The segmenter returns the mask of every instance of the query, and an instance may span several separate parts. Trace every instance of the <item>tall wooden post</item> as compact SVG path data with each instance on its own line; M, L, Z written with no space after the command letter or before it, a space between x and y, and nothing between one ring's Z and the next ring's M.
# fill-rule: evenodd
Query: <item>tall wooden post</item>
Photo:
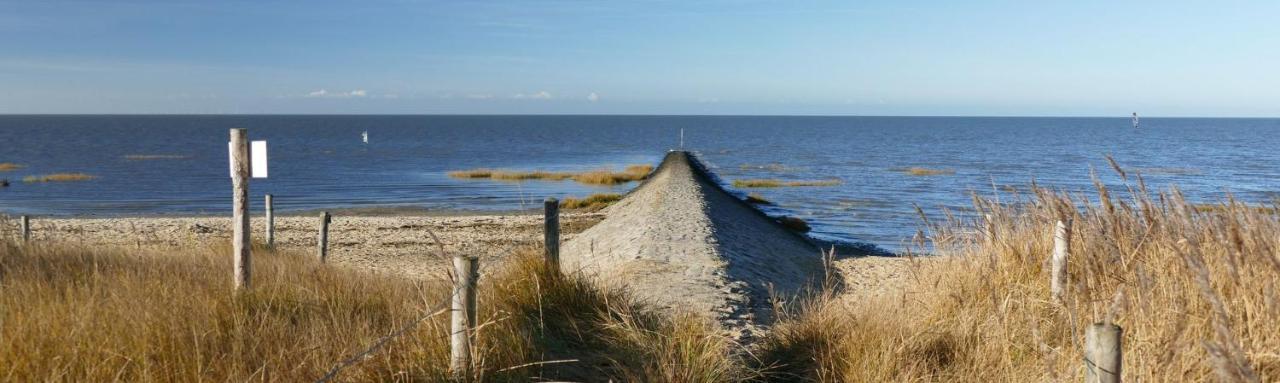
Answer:
M273 196L270 194L266 194L264 206L265 214L265 232L266 242L268 247L274 248L274 224L273 201Z
M1052 257L1051 272L1051 295L1054 302L1062 302L1063 297L1067 284L1066 267L1067 269L1067 259L1070 253L1071 223L1071 219L1066 219L1057 221L1054 236L1054 249Z
M30 217L26 215L22 215L20 218L20 229L23 242L26 242L30 240L31 232Z
M477 320L476 315L476 290L478 279L478 257L455 256L453 260L455 278L452 299L451 322L451 331L450 372L455 381L465 381L469 379L471 374L471 338Z
M251 264L249 198L250 152L246 129L230 129L230 161L233 192L233 233L232 238L234 273L234 285L237 290L250 288Z
M560 269L559 254L560 243L558 211L559 209L559 201L555 198L547 198L544 202L544 235L545 257L546 267L549 272L558 273Z
M327 212L320 212L320 224L318 233L317 246L318 257L321 263L325 263L327 259L328 241L328 232L329 224L331 221L331 215Z
M1096 323L1089 326L1086 330L1086 345L1084 365L1086 373L1085 383L1120 383L1122 366L1122 328L1112 323Z

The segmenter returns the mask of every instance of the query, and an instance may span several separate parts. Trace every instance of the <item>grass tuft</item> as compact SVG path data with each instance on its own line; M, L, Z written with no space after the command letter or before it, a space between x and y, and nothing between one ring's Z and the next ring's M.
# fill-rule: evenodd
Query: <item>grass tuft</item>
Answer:
M6 162L2 162L4 163L0 163L0 172L4 172L11 171L24 168L26 166L21 164Z
M776 179L741 179L733 181L732 186L739 188L765 188L788 187L807 187L830 186L840 185L843 182L837 179L823 180L791 181L784 181Z
M788 229L800 233L806 233L811 231L811 227L802 219L795 217L786 216L778 218L778 222Z
M134 161L149 160L180 159L187 159L192 157L188 155L159 154L129 154L122 157L125 159Z
M745 199L745 201L751 204L762 205L774 205L773 202L766 199L759 194L753 192L749 193Z
M41 175L36 175L24 177L23 181L27 183L62 182L85 181L98 178L95 176L83 173L53 173L55 174Z
M654 168L650 165L629 165L621 172L615 172L607 169L579 172L518 171L483 168L448 172L449 177L467 179L488 179L509 181L540 180L558 181L571 179L579 183L595 185L613 185L642 180L648 177Z
M604 208L622 199L622 195L613 193L602 193L600 194L594 194L582 199L571 197L563 199L560 203L560 207L567 209L580 209L590 211L596 211Z
M925 176L948 175L954 175L956 172L952 169L935 169L919 167L912 167L901 170L903 173L914 176Z

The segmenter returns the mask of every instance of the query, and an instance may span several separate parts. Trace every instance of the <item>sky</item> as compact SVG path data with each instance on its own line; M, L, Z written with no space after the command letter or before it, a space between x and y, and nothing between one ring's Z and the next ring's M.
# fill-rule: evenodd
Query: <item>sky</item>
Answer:
M487 114L627 114L1043 116L1185 116L1280 117L1280 1L1074 1L1055 4L1033 1L757 1L735 0L610 2L598 1L182 1L16 1L0 0L0 113Z

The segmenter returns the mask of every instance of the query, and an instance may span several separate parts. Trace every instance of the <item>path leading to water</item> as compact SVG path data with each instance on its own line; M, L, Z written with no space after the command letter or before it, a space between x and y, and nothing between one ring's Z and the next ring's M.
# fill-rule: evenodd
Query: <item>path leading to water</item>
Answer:
M750 338L773 320L771 297L790 297L821 277L821 251L803 237L790 231L721 188L692 156L685 152L670 152L650 178L619 202L605 210L606 219L564 244L561 255L567 271L581 272L607 284L619 284L648 303L668 311L710 315L721 323L730 334L740 339Z

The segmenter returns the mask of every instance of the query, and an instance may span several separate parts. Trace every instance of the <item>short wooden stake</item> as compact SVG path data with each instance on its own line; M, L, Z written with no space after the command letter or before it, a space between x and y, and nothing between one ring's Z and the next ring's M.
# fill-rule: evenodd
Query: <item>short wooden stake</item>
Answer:
M267 246L273 248L274 246L274 229L273 196L270 194L266 194L264 206L265 214L265 235Z
M1056 225L1054 236L1054 248L1051 263L1051 295L1054 302L1062 302L1065 289L1067 285L1067 277L1066 273L1067 263L1067 259L1070 253L1071 225L1071 219L1064 220L1059 220Z
M320 223L318 232L317 247L319 261L322 263L326 262L327 258L328 243L328 232L329 224L331 221L331 215L327 212L320 212Z
M30 217L26 215L22 215L19 222L20 224L20 229L22 237L23 242L26 242L30 240L31 232Z
M471 374L471 344L474 328L476 324L476 291L478 279L478 258L474 257L456 256L453 260L455 279L452 297L451 328L450 373L455 381L468 381Z
M558 273L560 269L559 252L560 254L559 218L558 213L559 203L556 198L547 198L544 202L544 232L545 260L548 271Z
M251 264L249 197L250 153L246 129L230 129L230 135L231 144L230 149L231 174L233 190L233 232L232 236L233 250L234 285L237 290L250 288Z
M1122 357L1122 328L1114 324L1108 323L1096 323L1089 326L1086 330L1086 345L1084 365L1086 373L1085 383L1121 383Z

